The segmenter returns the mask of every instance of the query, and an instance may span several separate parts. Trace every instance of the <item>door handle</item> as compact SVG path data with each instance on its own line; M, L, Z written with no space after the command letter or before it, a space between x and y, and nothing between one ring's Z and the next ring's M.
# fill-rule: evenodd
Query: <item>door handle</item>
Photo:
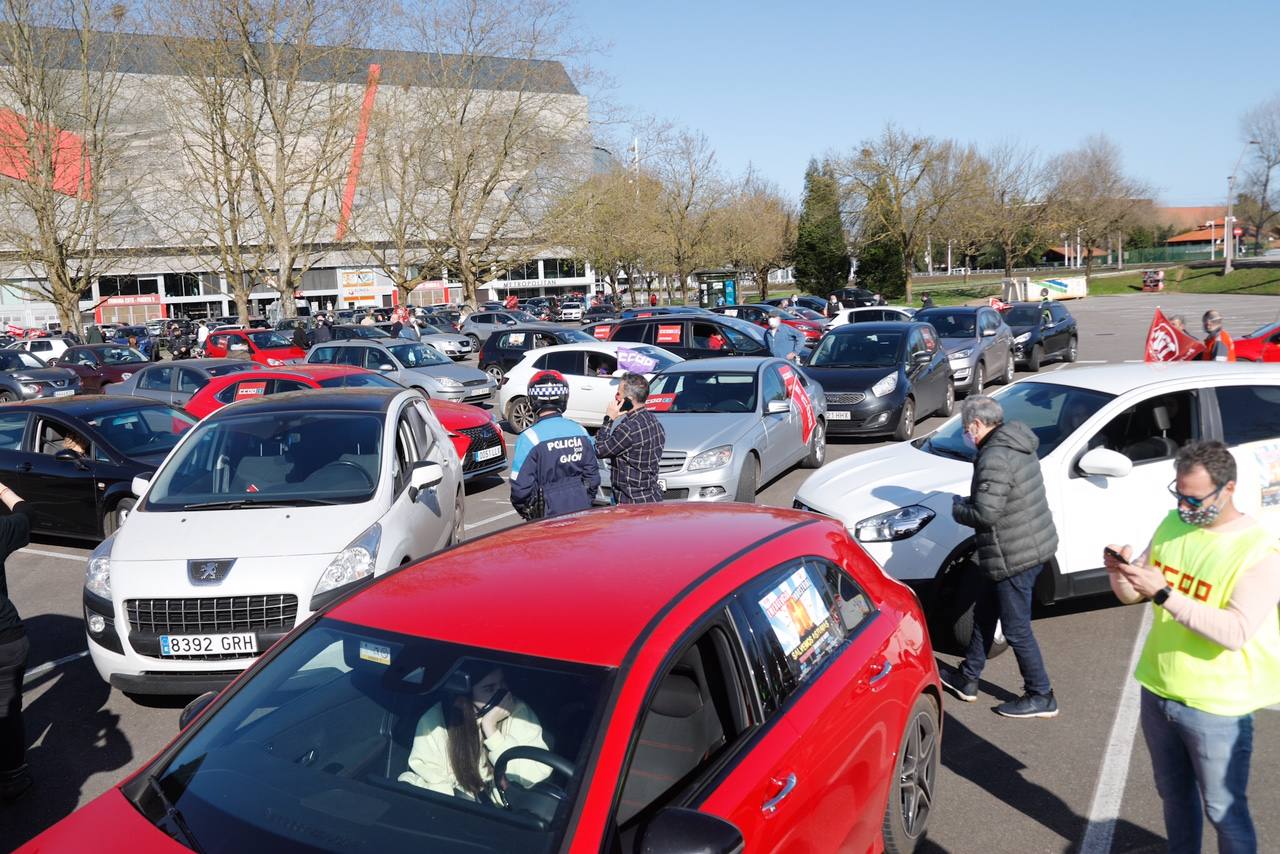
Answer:
M794 789L797 783L797 777L795 773L789 773L784 779L780 780L776 778L772 778L772 782L776 784L780 784L781 788L778 793L765 801L762 805L761 811L766 816L771 815L775 812L779 804L789 796Z
M871 676L868 681L868 685L873 685L882 680L890 674L893 668L892 662L886 659L883 662L881 667L878 672Z
M16 471L25 473L26 472L30 472L32 468L32 464L29 462L21 462L16 467Z

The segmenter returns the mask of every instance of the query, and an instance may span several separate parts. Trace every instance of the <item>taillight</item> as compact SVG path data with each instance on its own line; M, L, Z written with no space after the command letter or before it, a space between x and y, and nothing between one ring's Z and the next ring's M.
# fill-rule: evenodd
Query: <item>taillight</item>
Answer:
M508 380L508 377L504 374L500 379L498 385L499 388L504 387Z

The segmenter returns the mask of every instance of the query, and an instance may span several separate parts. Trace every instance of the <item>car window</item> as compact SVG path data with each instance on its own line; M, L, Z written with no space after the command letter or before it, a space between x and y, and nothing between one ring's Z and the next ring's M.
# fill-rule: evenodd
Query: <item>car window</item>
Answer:
M680 371L682 372L658 374L651 384L646 407L653 411L671 413L754 412L756 408L756 375L752 373L697 371Z
M178 376L178 391L182 393L193 394L201 388L208 382L208 378L204 375L194 370L188 369L180 369Z
M1248 443L1280 438L1280 419L1276 418L1280 403L1280 386L1223 386L1215 389L1221 414L1223 437L1226 444L1233 447Z
M586 376L608 377L618 370L618 360L612 354L588 351L586 355Z
M543 340L546 336L535 336L528 332L508 332L500 335L497 342L497 347L504 349L512 349L525 350L534 347L548 345L533 343L539 340Z
M822 338L808 363L814 367L845 367L850 368L873 367L891 367L899 364L900 353L905 335L903 330L868 332L856 326L846 331L842 329Z
M186 431L196 424L196 420L185 413L168 407L154 405L131 409L108 412L88 420L109 445L127 457L142 456L161 456L171 450Z
M27 416L25 412L8 412L0 414L0 450L20 450L27 422Z
M1198 436L1198 424L1197 397L1193 392L1185 391L1152 397L1128 408L1115 417L1090 440L1090 447L1103 447L1119 452L1136 464L1173 458L1180 447Z
M932 353L936 350L938 345L936 336L932 328L927 326L919 328L919 333L925 346L926 350Z
M472 322L478 324L492 324L495 322L493 314L483 313L481 314L472 316Z
M1054 322L1061 322L1069 319L1070 316L1066 309L1058 303L1055 302L1050 304L1049 311Z
M52 350L52 343L48 341L40 340L29 342L29 346L32 352L47 352Z
M433 347L429 345L418 343L403 343L399 344L391 344L387 348L402 365L409 368L419 368L433 365L450 364L450 360Z
M97 366L97 362L90 351L73 351L64 355L63 361L66 363L84 366L89 368L93 368Z
M533 367L537 370L553 370L568 375L583 375L584 354L580 351L569 350L548 353L535 360Z
M170 391L172 383L173 373L173 367L162 366L148 369L142 372L138 380L137 387L143 389L161 391Z
M331 377L318 381L321 388L359 388L363 387L384 388L402 388L400 384L389 378L378 374L362 373L354 373L336 377Z
M307 362L313 364L332 364L336 363L338 353L341 348L335 347L322 347L313 348L308 355Z
M88 451L90 443L84 436L67 425L53 419L43 417L37 420L35 452L41 454L51 456L55 455L66 447L64 443L67 437L71 437L78 446Z
M776 366L771 365L764 370L762 398L765 404L775 401L786 400L787 396L785 382Z
M637 323L616 328L610 340L625 342L651 343L652 339L651 330L657 324Z
M235 373L254 371L259 370L259 365L251 361L235 361L226 363L207 366L202 370L210 377L217 377Z
M920 330L915 330L908 336L907 347L907 356L909 359L917 353L924 352L928 352L923 336Z
M979 315L980 328L983 333L996 331L999 326L999 318L993 311L981 311Z
M406 415L402 415L397 423L395 443L395 454L392 473L395 485L394 490L397 495L408 485L409 473L418 457L417 449L412 427Z

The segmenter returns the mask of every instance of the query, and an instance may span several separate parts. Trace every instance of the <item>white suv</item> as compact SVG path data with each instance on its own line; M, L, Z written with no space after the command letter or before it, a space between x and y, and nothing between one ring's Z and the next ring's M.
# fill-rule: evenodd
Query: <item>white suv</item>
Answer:
M419 392L397 389L349 389L289 393L234 403L205 418L175 446L149 483L134 482L140 499L120 529L93 552L87 568L84 601L89 650L100 675L118 689L140 693L197 693L218 688L312 613L375 576L460 540L463 529L462 467L450 438Z
M1107 543L1130 543L1140 549L1174 504L1166 489L1174 479L1173 458L1179 446L1196 439L1220 439L1232 448L1241 467L1236 506L1260 516L1280 532L1280 368L1244 363L1167 363L1074 368L1020 381L995 393L1008 419L1025 422L1037 436L1048 500L1059 537L1059 548L1051 567L1038 580L1037 597L1045 603L1109 590L1101 552ZM968 641L975 581L973 530L957 524L951 517L952 496L969 494L973 452L964 445L958 416L927 437L873 450L829 463L800 486L794 506L839 518L888 574L917 588L941 646Z

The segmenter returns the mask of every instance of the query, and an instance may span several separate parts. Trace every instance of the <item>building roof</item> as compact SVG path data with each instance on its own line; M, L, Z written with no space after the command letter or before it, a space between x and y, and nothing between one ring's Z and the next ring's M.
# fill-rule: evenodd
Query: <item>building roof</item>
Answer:
M1191 206L1159 206L1154 208L1156 223L1172 225L1180 229L1191 229L1201 227L1206 222L1213 220L1220 225L1225 212L1224 205Z

